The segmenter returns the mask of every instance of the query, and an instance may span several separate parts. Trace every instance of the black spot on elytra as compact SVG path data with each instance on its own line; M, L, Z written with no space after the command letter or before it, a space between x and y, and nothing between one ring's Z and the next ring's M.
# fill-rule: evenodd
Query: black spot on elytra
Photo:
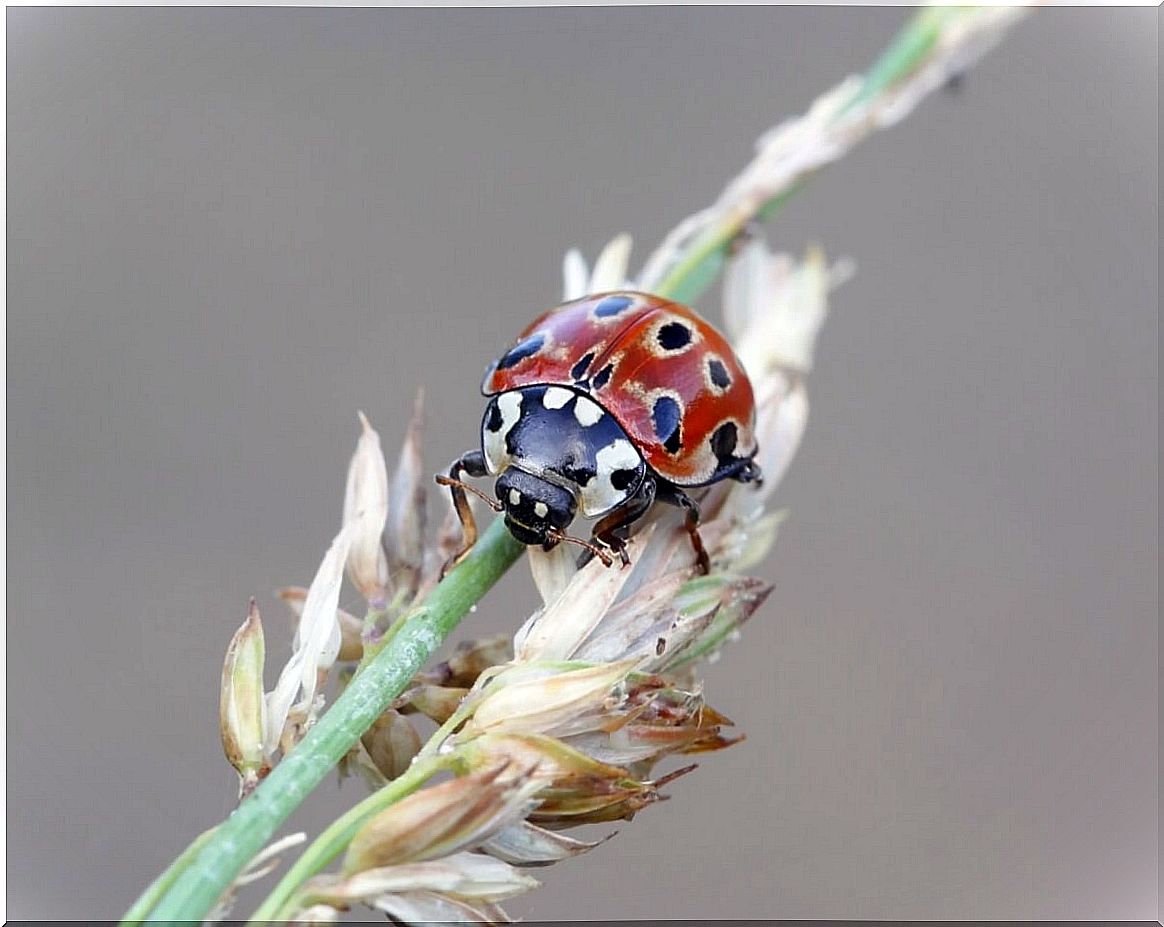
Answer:
M501 429L503 422L503 418L497 402L493 401L489 406L486 423L487 430L493 433L497 433Z
M586 372L594 358L594 352L588 352L572 367L570 375L575 380L582 380Z
M675 351L684 348L691 342L692 334L690 329L685 325L679 322L671 322L662 326L657 333L657 340L661 347L669 351Z
M625 310L633 301L632 297L620 296L611 296L604 299L595 307L594 312L597 317L603 318L613 316L618 314Z
M655 401L652 411L652 420L656 434L666 450L674 455L682 446L681 425L681 409L678 402L670 396L661 396Z
M612 487L619 491L623 491L629 488L632 484L637 474L637 469L618 469L613 472L610 478Z
M731 378L724 364L717 358L711 358L708 363L709 374L711 382L718 388L725 391L731 384Z
M593 379L592 384L595 389L600 389L606 385L609 380L613 370L613 365L608 363L597 373Z
M514 366L522 360L536 354L541 348L546 340L544 334L538 333L524 339L507 352L497 363L497 370L503 370Z
M731 460L737 444L738 436L737 426L732 422L725 422L716 429L710 439L710 446L718 461L722 464Z

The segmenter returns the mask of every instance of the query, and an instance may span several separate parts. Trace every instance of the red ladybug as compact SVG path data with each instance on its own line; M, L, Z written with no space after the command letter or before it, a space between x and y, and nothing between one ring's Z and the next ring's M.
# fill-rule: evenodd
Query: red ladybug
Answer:
M708 571L708 559L698 532L699 507L686 491L730 478L745 483L759 480L754 433L754 396L749 379L725 338L691 309L649 294L621 291L589 296L552 309L535 320L488 369L481 390L489 400L482 423L481 449L465 452L437 482L450 487L464 533L464 546L451 562L459 561L474 544L478 533L464 490L472 491L505 517L506 527L520 543L550 548L563 541L579 544L610 565L610 550L626 564L625 540L632 525L658 501L682 507L701 571ZM590 543L565 533L577 514L597 519ZM460 481L463 476L496 476L495 500Z

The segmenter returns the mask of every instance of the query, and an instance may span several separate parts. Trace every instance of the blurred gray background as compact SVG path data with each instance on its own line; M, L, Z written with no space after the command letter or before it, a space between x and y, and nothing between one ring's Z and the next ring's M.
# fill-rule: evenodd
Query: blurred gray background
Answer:
M633 232L638 262L675 221L714 198L762 130L873 59L907 15L902 9L651 9L518 10L13 9L8 11L8 916L113 918L190 838L231 810L236 785L217 744L217 687L222 654L253 593L265 612L271 664L286 658L290 635L272 588L309 579L339 522L343 475L365 409L394 455L418 383L429 395L428 463L435 469L476 440L481 368L533 314L558 301L562 252L577 244L591 257L614 232ZM545 888L509 905L512 915L536 917L1155 917L1157 893L1158 315L1157 10L1044 10L1025 23L964 82L813 180L770 226L774 246L799 252L811 241L858 261L859 274L838 293L819 348L807 439L777 499L793 513L764 572L777 588L746 634L707 674L709 698L748 734L747 744L711 757L597 853L543 872ZM463 625L461 637L514 628L535 602L527 572L517 569ZM293 823L314 832L364 793L356 781L326 785Z

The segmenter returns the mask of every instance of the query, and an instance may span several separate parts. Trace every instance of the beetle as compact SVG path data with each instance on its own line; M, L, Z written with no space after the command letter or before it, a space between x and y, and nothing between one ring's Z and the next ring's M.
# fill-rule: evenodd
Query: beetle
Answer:
M627 565L626 540L632 527L657 501L681 507L700 571L706 574L710 562L698 531L700 509L688 491L729 479L745 483L761 481L756 455L754 394L749 378L724 336L689 307L643 292L617 291L588 296L551 309L534 320L487 370L480 390L489 400L482 420L480 448L465 452L437 482L450 488L463 533L463 545L445 567L459 563L476 542L477 529L465 492L473 492L504 517L506 526L517 541L549 550L562 541L577 544L610 567L614 555ZM590 541L568 535L565 531L577 515L596 520ZM464 477L495 477L495 499L463 482Z

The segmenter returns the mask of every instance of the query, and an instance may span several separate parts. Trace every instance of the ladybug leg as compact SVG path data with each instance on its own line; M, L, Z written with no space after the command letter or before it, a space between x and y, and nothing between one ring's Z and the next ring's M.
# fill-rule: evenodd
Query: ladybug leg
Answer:
M648 476L636 494L615 510L595 524L592 534L592 540L616 553L624 567L630 564L630 560L626 550L626 540L631 526L647 512L655 500L656 490L656 481ZM588 561L591 555L587 551L580 560L579 567Z
M741 459L718 471L716 479L731 479L743 484L754 483L759 487L763 482L763 476L761 468L752 459Z
M753 461L749 460L745 466L733 478L741 483L755 483L757 487L763 485L763 474L761 468Z
M685 527L687 531L696 556L697 566L700 573L706 575L710 570L710 560L705 548L698 530L700 519L700 509L698 503L689 496L680 488L670 484L660 484L657 497L661 501L683 509L686 514Z
M442 567L441 577L463 560L476 542L478 534L474 516L469 505L465 489L461 482L461 475L483 477L487 475L487 468L483 453L479 450L472 450L465 453L451 465L447 477L438 474L435 479L438 484L448 486L452 496L453 504L461 525L463 540L461 547Z

